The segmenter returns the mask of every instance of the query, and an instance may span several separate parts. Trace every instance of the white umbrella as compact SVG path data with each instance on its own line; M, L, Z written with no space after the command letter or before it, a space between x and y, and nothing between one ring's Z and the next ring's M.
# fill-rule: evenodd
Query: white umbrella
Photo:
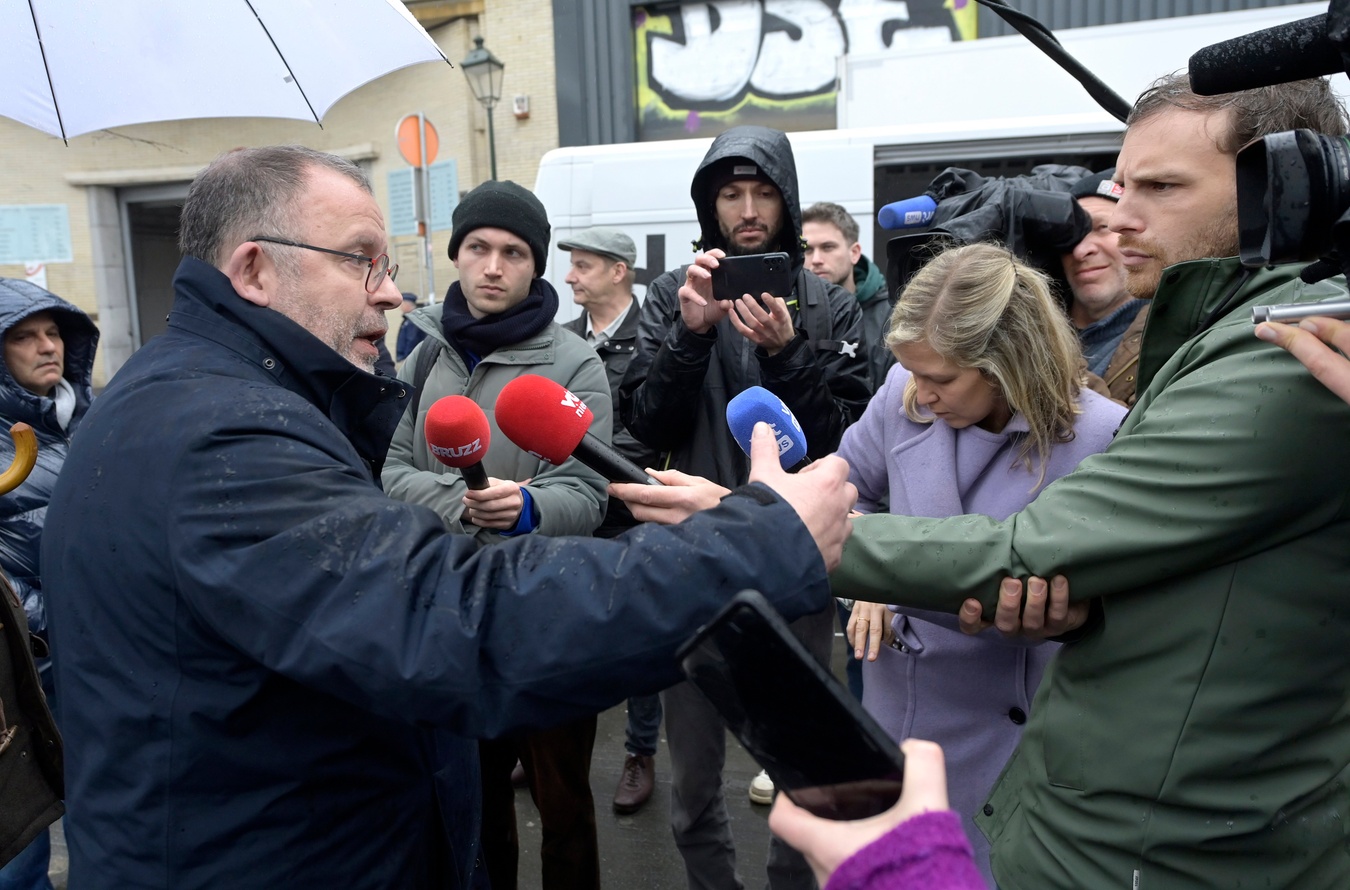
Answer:
M449 61L399 0L0 0L0 114L61 138L126 124L210 117L270 117L321 120L330 107L351 90L394 70L421 62Z

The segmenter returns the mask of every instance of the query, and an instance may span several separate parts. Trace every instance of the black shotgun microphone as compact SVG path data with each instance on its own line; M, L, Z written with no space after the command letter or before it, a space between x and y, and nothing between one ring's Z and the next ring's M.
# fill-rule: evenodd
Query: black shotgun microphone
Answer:
M1188 65L1191 88L1199 95L1209 96L1317 77L1346 71L1346 62L1339 49L1329 36L1327 15L1323 14L1243 35L1202 48L1191 56Z

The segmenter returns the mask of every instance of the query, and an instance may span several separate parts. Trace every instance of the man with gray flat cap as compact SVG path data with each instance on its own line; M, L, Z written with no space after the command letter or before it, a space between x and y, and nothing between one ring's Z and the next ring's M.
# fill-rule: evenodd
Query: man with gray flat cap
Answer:
M613 399L617 405L618 391L636 347L640 309L633 293L636 248L631 237L615 229L594 226L559 242L558 247L571 253L571 264L565 282L572 287L574 302L584 308L581 316L562 326L584 338L594 348L604 363ZM627 702L626 755L612 804L615 812L626 815L638 812L650 797L654 786L654 762L662 715L659 695L632 696ZM613 446L640 467L654 466L659 454L634 438L615 418ZM604 521L594 534L601 538L613 537L638 524L624 503L610 497Z

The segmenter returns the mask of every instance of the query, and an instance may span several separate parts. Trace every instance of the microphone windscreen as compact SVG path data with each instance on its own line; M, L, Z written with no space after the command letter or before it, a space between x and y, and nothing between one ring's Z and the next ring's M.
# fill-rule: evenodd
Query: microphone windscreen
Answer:
M771 425L778 446L780 462L785 469L796 465L807 457L807 443L799 422L781 399L761 386L753 386L741 392L727 404L727 422L733 436L744 452L750 454L751 438L755 424L762 421Z
M523 375L508 382L501 390L494 409L498 426L504 435L523 450L555 466L564 463L572 454L593 422L593 414L581 399L553 380L537 375Z
M1188 70L1191 87L1197 95L1209 96L1306 79L1344 71L1344 65L1339 51L1328 35L1327 15L1323 14L1243 35L1202 48L1189 57Z
M442 464L461 469L481 461L485 455L490 441L490 428L486 415L476 403L465 396L451 395L437 400L428 410L424 425L424 434L431 452Z

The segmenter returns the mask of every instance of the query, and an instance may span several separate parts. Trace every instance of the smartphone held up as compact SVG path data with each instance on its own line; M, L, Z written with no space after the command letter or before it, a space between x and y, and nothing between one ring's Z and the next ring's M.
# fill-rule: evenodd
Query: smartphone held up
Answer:
M734 301L748 294L758 301L764 293L785 299L791 292L792 277L790 257L784 252L720 257L717 268L710 270L714 298L719 301Z

